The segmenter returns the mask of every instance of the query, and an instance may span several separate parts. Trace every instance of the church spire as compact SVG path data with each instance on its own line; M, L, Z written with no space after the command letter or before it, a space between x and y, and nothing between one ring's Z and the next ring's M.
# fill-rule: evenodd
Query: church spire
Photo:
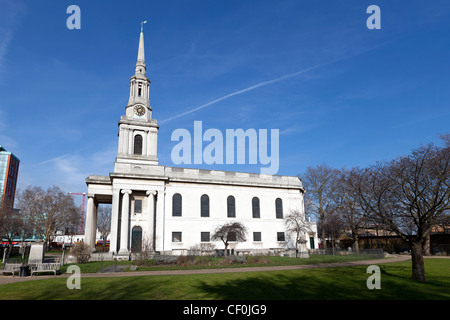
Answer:
M142 23L141 21L141 29L140 36L138 53L138 57L136 67L141 66L145 68L145 59L144 44L144 40L143 25L148 22L147 21L143 21Z
M150 81L146 75L146 68L144 46L144 38L143 25L148 21L142 21L141 24L141 30L140 34L139 43L138 56L135 68L135 74L131 77L130 82L130 96L128 106L131 107L131 106L136 107L141 110L139 106L145 107L148 111L145 117L142 115L137 117L140 119L144 119L151 120L151 110L149 98L149 93ZM132 115L130 112L129 116L136 117L136 114Z
M143 25L148 21L144 21L140 23L141 25L141 29L139 43L138 56L136 65L135 72L136 75L140 74L145 76L146 67L145 60L144 42L144 38Z
M151 166L158 165L157 150L157 137L159 128L156 119L152 119L152 111L149 97L150 81L146 75L146 68L144 50L144 39L143 26L147 21L141 22L141 29L139 41L138 57L135 69L135 73L130 79L130 94L128 104L125 108L125 115L121 116L119 123L119 141L118 152L115 164L114 172L133 172L138 168L143 170Z

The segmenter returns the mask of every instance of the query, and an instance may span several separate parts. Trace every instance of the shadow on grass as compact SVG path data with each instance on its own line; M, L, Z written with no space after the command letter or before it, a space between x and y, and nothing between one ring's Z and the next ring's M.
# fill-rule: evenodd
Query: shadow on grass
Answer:
M337 268L295 271L283 274L279 273L270 275L270 273L254 275L251 277L229 280L220 284L201 282L196 287L214 299L233 300L317 300L388 300L419 299L423 300L430 299L449 299L448 290L443 290L443 284L434 282L422 283L410 279L410 268L403 266L385 268L381 265L381 290L368 290L366 283L371 274L366 274L367 267Z
M343 271L337 269L332 273L326 273L315 270L311 270L299 272L256 274L250 277L230 280L220 284L215 283L211 284L204 282L200 282L197 287L215 299L234 300L232 299L273 300L324 299L355 299L360 298L359 291L365 288L365 279L357 280L351 275L352 271L350 271L343 277L338 275Z

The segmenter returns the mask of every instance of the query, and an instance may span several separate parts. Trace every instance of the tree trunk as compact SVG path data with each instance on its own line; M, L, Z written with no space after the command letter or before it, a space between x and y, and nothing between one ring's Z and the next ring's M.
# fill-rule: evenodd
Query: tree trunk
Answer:
M430 250L430 234L428 235L424 238L423 247L423 251L424 255L429 256L431 255Z
M359 254L359 240L357 232L356 233L355 231L354 236L353 251L357 254Z
M228 252L227 251L228 245L229 244L225 243L225 248L224 257L228 257Z
M412 279L419 281L425 282L426 281L425 276L424 261L423 256L423 248L422 241L417 241L419 242L413 242L411 246L412 264Z

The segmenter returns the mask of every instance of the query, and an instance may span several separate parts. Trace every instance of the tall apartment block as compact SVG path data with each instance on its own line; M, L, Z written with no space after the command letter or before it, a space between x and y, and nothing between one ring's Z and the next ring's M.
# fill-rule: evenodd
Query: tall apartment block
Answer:
M20 161L15 155L0 146L0 207L7 206L13 209L17 181Z

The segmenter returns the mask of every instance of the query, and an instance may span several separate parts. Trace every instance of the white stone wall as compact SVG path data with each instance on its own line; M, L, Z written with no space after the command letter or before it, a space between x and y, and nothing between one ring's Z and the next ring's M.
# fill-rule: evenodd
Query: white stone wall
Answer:
M294 190L258 187L205 184L177 183L170 183L166 186L165 205L165 224L164 241L162 251L175 250L187 250L192 246L201 243L201 232L210 232L211 237L216 227L232 221L240 221L247 229L247 241L240 243L232 243L229 249L242 250L266 250L276 248L286 248L289 239L284 226L283 219L276 218L275 200L278 198L282 199L283 207L283 216L287 215L290 210L299 210L303 212L303 197L299 190ZM172 217L172 198L175 193L182 194L182 217ZM210 205L210 217L201 217L201 206L200 199L203 194L208 194ZM227 217L227 199L230 195L234 196L236 217L232 218ZM253 197L258 197L260 202L260 218L253 218L252 203ZM182 232L182 242L172 242L172 232ZM286 242L277 241L277 232L285 232ZM261 241L253 241L253 232L261 232ZM218 249L224 249L224 244L220 242L213 242ZM295 246L291 240L290 245Z
M175 168L157 166L148 174L144 168L138 170L129 168L136 173L115 173L107 177L92 176L88 179L89 193L88 211L86 219L87 243L94 242L88 235L95 227L96 212L93 200L109 199L112 203L111 236L111 251L124 246L117 236L122 235L121 224L123 205L123 190L130 190L129 198L128 242L127 249L131 249L131 234L134 226L141 226L143 238L152 241L157 251L176 254L185 254L188 249L197 244L206 243L201 241L201 232L209 232L211 237L216 227L232 221L240 221L247 229L247 241L240 243L231 243L229 249L240 251L266 252L270 250L295 248L295 244L288 236L282 219L276 217L276 199L281 198L283 207L283 217L287 216L291 210L298 210L304 214L304 207L301 183L296 177L279 177L244 173ZM177 193L182 195L182 217L172 216L172 197ZM210 217L201 217L201 197L204 193L209 196ZM234 196L236 217L231 219L227 213L227 197ZM253 218L252 200L256 196L260 202L260 218ZM135 213L134 207L136 198L142 200L142 213ZM172 242L172 232L182 232L182 242ZM253 232L261 232L261 241L254 241ZM278 241L277 232L285 232L285 241ZM313 223L314 243L318 243L316 227ZM223 242L212 242L218 249L224 249ZM305 235L306 249L310 247L309 235ZM156 194L150 197L149 192Z

